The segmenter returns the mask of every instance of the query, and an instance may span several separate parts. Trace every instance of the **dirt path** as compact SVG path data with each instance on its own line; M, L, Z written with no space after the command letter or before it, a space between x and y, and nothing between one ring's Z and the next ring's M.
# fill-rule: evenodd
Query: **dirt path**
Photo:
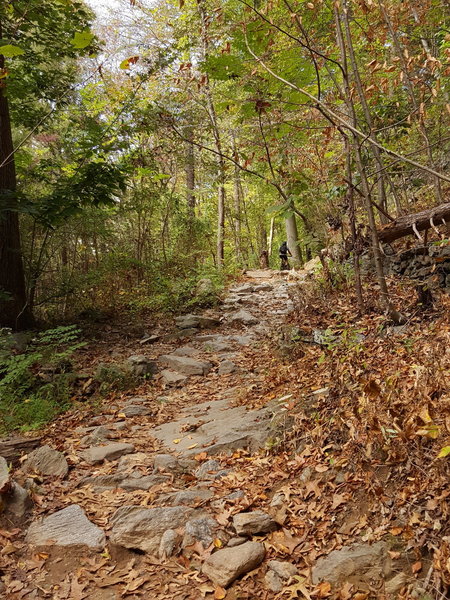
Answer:
M247 494L243 463L253 461L257 468L266 468L267 462L259 451L270 437L274 405L248 410L245 398L259 389L263 395L266 352L262 351L268 334L282 324L293 307L288 291L291 284L269 272L249 272L243 284L230 289L220 313L221 323L213 328L215 315L206 315L200 324L181 318L175 340L156 344L146 353L157 359L160 373L150 393L121 399L111 405L102 407L98 415L71 430L69 416L56 423L48 445L31 454L14 477L18 488L27 487L35 502L31 527L23 540L24 531L3 532L11 548L6 554L4 585L7 598L90 598L98 600L126 597L179 598L200 598L216 592L263 562L265 551L261 543L249 540L279 528L271 515L255 513L256 523L233 524L233 514L248 511L252 503ZM209 576L199 574L207 558L233 549L234 567L226 555L223 564L211 564ZM21 569L14 567L16 552L20 557ZM18 499L12 509L21 512ZM27 524L28 511L22 519Z

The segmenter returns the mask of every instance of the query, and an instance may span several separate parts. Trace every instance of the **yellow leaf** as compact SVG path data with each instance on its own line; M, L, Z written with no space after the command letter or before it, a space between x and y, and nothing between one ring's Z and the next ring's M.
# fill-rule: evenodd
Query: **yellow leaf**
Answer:
M118 416L120 418L126 418L126 415L123 413L119 413Z
M226 598L227 592L225 589L219 586L219 587L216 588L214 595L214 599L217 600L224 600L222 599Z
M450 446L444 446L440 451L437 456L439 458L444 458L450 455Z
M422 423L431 423L432 421L432 419L430 415L429 414L428 409L427 407L423 407L419 414L420 419L424 422Z
M215 547L217 548L221 548L223 546L223 542L218 538L215 538L213 542Z
M187 449L189 450L195 448L198 444L199 443L195 443L189 446L188 447Z
M175 444L179 444L181 440L182 439L174 439L173 442Z

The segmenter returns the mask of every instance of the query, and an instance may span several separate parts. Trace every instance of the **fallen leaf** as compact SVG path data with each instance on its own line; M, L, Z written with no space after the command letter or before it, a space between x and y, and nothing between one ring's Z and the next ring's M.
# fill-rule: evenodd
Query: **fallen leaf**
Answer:
M214 599L217 600L224 600L222 599L226 598L227 592L225 589L219 586L219 587L216 588L214 594Z
M420 561L416 561L412 566L412 570L413 574L415 574L421 571L422 567L422 562Z

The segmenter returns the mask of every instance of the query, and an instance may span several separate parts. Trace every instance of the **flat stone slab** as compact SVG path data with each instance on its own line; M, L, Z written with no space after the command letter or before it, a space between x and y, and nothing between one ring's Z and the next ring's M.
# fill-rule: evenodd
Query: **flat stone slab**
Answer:
M185 415L176 420L159 426L151 431L151 434L161 441L166 447L175 452L180 452L187 456L196 454L204 449L209 454L216 454L248 447L253 450L262 447L269 436L269 424L270 412L264 409L247 411L244 406L230 407L228 399L223 399L195 406L195 416L187 414L191 407L184 410ZM189 427L190 431L185 430Z
M228 318L229 322L234 323L241 323L245 325L254 325L259 323L259 319L247 311L243 309L229 315Z
M182 386L187 380L186 376L174 371L167 369L163 369L161 373L164 383L168 386Z
M111 461L119 458L125 454L129 454L133 453L135 449L133 445L128 443L113 443L103 446L91 447L82 453L82 458L87 462L91 464L101 463L105 460Z
M50 544L60 546L76 546L80 545L87 546L96 550L102 550L105 544L106 540L104 532L90 521L81 507L77 505L72 505L68 507L31 524L26 537L26 542L36 546L44 546Z
M161 356L159 360L161 363L177 372L187 376L192 375L206 375L212 367L211 363L204 361L198 360L185 356L178 356L173 354Z

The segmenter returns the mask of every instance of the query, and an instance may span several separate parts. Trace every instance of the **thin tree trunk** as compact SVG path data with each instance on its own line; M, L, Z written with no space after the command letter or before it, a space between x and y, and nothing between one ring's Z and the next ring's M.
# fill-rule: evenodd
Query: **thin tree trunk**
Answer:
M381 303L383 308L396 320L399 320L400 315L391 307L387 285L384 273L372 202L369 186L361 155L360 147L357 135L353 132L352 146L356 163L361 179L361 187L371 236L372 250L378 284L380 288ZM341 56L341 62L343 69L343 79L345 95L345 100L350 121L355 129L357 125L357 121L348 78L347 63L347 54L341 24L341 18L346 19L346 13L344 9L342 16L337 5L334 6L337 40Z
M233 188L234 196L234 223L236 247L236 255L239 260L242 256L241 237L241 209L242 187L240 176L240 168L236 163L234 166L234 178L233 182L234 184ZM232 135L233 154L236 161L238 161L236 142L234 131Z
M217 233L217 267L222 267L224 259L225 221L225 208L226 198L225 183L226 179L224 158L222 152L222 144L220 132L208 75L206 75L206 80L204 86L207 108L210 119L217 152L218 162L218 210ZM197 0L201 21L201 28L203 51L203 59L206 60L208 56L209 43L208 36L208 23L204 0Z
M193 221L195 217L195 207L196 203L195 196L195 161L194 144L192 143L193 137L193 131L190 126L186 131L186 137L189 141L185 141L185 164L186 186L186 198L188 217L190 221Z
M352 239L353 253L353 261L355 276L355 289L358 307L361 315L365 310L362 290L361 275L359 254L357 228L356 227L356 215L354 197L354 190L352 180L351 155L351 147L348 139L345 140L346 162L346 174L348 182L348 189L347 194L349 207L350 225Z
M16 329L24 329L33 325L33 317L27 301L25 280L21 248L19 220L15 195L17 186L10 116L8 100L4 93L4 78L0 83L0 166L0 209L0 325ZM0 54L0 69L4 69L5 65L4 57ZM2 36L2 29L0 24L0 39Z

